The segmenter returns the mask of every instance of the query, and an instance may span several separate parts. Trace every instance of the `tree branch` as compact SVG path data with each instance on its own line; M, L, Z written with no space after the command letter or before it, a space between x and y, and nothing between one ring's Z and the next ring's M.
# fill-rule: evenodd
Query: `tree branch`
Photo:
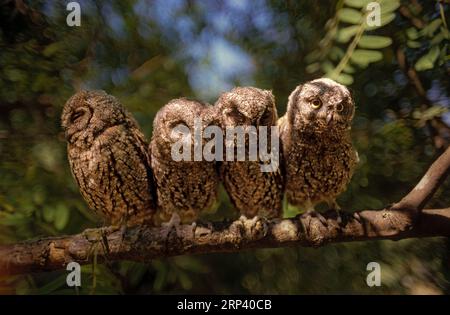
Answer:
M277 219L267 220L260 218L247 219L243 217L235 221L196 223L189 225L181 225L157 227L141 226L129 228L125 231L111 227L86 230L81 234L32 240L17 244L0 246L0 275L54 270L64 268L71 260L86 265L95 252L100 261L129 260L146 262L152 259L180 255L219 252L236 252L248 249L296 246L311 246L316 247L335 242L363 241L381 239L396 240L413 237L450 236L450 208L435 210L422 210L450 172L450 147L431 166L415 188L399 202L382 210L363 210L351 214L345 213L341 221L334 210L323 214L328 223L324 224L315 214L306 214L288 219Z
M413 215L417 216L434 194L443 182L444 182L450 171L450 146L430 167L420 181L411 192L406 195L401 201L393 205L391 209L409 209L413 211Z
M174 226L172 229L168 227L151 227L141 226L128 229L125 233L111 227L87 230L77 235L41 239L13 245L0 246L0 275L16 274L61 269L73 260L83 265L89 263L96 249L99 261L128 260L145 262L152 259L180 255L219 252L237 252L250 249L296 246L307 246L318 247L329 243L386 239L395 240L414 237L450 236L450 208L438 210L424 210L415 227L410 230L404 230L403 213L398 211L386 209L378 211L365 210L344 217L343 223L338 224L336 213L332 211L323 214L327 220L327 225L322 224L318 218L310 215L305 215L289 219L275 219L268 221L256 218L250 219L242 218L236 221Z

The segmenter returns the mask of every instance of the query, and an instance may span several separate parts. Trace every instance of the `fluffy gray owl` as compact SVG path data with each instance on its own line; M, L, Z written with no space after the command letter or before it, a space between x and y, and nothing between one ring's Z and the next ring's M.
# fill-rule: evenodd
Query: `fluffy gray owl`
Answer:
M156 208L152 175L150 167L150 159L144 137L137 124L129 112L124 109L117 99L103 91L79 91L66 102L61 118L67 142L68 158L73 175L77 182L82 195L92 210L104 219L106 224L121 225L150 224Z
M154 120L153 134L150 146L152 167L156 181L158 204L158 222L170 221L176 215L184 223L190 223L196 220L200 213L212 209L216 203L217 197L218 178L215 161L205 161L202 156L196 160L194 154L194 137L203 131L205 127L212 123L209 106L200 102L183 98L173 100L160 109ZM204 139L200 139L199 145L203 146Z
M346 87L330 79L322 78L298 86L289 97L286 115L279 119L281 141L283 150L286 192L288 202L294 205L303 207L306 211L313 211L317 203L326 202L332 209L340 210L336 202L336 197L343 192L350 181L358 160L357 151L353 148L350 136L351 123L354 115L355 107L351 94Z
M257 161L250 161L247 153L244 161L237 161L236 152L233 162L225 159L220 165L220 176L224 186L233 204L240 213L248 217L259 216L269 218L281 216L282 208L283 182L279 166L271 172L263 172L260 167L263 162L258 155ZM223 131L228 127L243 126L245 131L248 126L260 127L258 126L267 126L268 149L270 146L270 127L276 125L277 119L277 112L274 97L271 91L250 87L237 87L228 92L222 94L215 105ZM249 151L249 135L245 140L245 151ZM236 145L236 136L230 141Z

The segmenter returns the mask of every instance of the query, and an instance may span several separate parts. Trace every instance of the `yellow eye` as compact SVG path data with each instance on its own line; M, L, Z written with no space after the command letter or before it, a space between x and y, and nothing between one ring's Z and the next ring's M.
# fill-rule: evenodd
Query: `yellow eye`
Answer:
M339 104L336 106L336 110L339 112L342 112L344 108L345 107L341 104Z
M315 109L317 109L321 107L322 105L322 101L318 98L314 99L311 103L311 106Z

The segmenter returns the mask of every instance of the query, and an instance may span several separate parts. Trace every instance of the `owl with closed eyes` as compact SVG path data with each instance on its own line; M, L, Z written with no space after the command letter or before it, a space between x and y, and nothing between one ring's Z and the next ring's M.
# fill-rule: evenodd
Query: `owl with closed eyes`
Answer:
M191 223L195 221L200 213L209 211L216 206L218 182L218 176L215 161L208 161L203 158L201 150L205 141L202 136L203 130L212 123L213 116L209 105L196 101L182 98L173 100L160 109L154 120L153 134L150 145L152 169L155 177L158 203L158 219L161 223L171 221L175 217L183 223ZM200 147L200 154L197 152Z
M267 140L267 149L271 151L271 127L276 126L277 114L274 97L271 91L263 90L253 87L236 87L230 91L222 94L215 105L222 129L226 133L224 153L229 149L230 145L235 146L231 161L227 156L220 164L219 170L221 179L232 203L239 212L247 217L258 216L268 218L281 217L282 210L283 180L278 164L269 171L263 171L264 163L269 162L261 160L260 150L268 151L264 148L257 146L261 136ZM248 132L245 136L243 147L245 151L244 159L239 159L238 153L235 149L239 144L238 136L234 135L230 137L228 128L242 128L241 131ZM250 152L251 148L249 141L253 134L254 143L258 148L257 156L251 160ZM259 127L266 127L267 133L261 135ZM271 152L279 156L278 146L275 152Z
M344 86L330 79L322 78L300 85L290 94L286 114L279 120L280 134L284 161L285 185L287 201L291 204L301 207L309 212L313 211L316 205L323 202L327 203L331 209L339 210L336 198L345 190L351 179L358 161L358 155L352 144L350 135L351 125L355 110L355 105L349 90Z
M62 115L62 124L67 142L68 158L72 173L77 182L82 195L90 208L108 224L124 226L138 224L153 224L153 216L156 209L155 190L152 173L150 167L150 158L144 137L137 123L131 115L119 102L116 98L102 91L80 91L71 97L65 104Z

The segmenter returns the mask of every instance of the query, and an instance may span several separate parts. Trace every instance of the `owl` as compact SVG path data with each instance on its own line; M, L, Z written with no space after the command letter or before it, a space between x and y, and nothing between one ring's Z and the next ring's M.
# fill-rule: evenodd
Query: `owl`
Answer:
M225 158L219 167L220 177L232 203L239 212L247 217L253 217L257 215L261 217L272 218L281 216L282 209L283 181L279 166L269 172L263 172L261 167L264 163L258 154L257 159L250 160L249 149L250 134L252 130L248 128L253 126L258 139L260 135L258 127L263 126L267 127L268 146L270 150L271 126L276 126L277 114L274 97L271 91L250 87L236 87L229 92L223 93L215 104L222 129L226 132L224 143L226 147L238 145L236 136L230 137L228 128L242 127L244 131L248 131L245 140L245 160L238 160L235 149L232 160Z
M72 173L88 206L108 224L125 226L139 224L151 224L156 208L155 190L152 173L150 167L150 158L144 137L138 125L129 112L125 110L116 98L102 91L79 91L66 102L62 114L62 124L67 142L68 158Z
M355 106L349 90L344 86L330 79L322 78L298 86L289 96L287 112L279 121L282 154L284 159L285 186L288 203L299 206L311 213L317 204L325 201L331 209L340 210L335 198L347 188L358 161L358 155L352 144L350 134L351 125L355 110Z
M171 222L175 216L182 223L191 223L195 221L200 213L207 212L215 207L217 199L218 177L215 160L207 161L203 158L201 150L205 141L202 135L204 128L212 123L209 105L196 101L182 98L173 100L160 109L155 118L153 125L153 135L150 143L151 163L155 178L158 204L158 220L162 223Z

